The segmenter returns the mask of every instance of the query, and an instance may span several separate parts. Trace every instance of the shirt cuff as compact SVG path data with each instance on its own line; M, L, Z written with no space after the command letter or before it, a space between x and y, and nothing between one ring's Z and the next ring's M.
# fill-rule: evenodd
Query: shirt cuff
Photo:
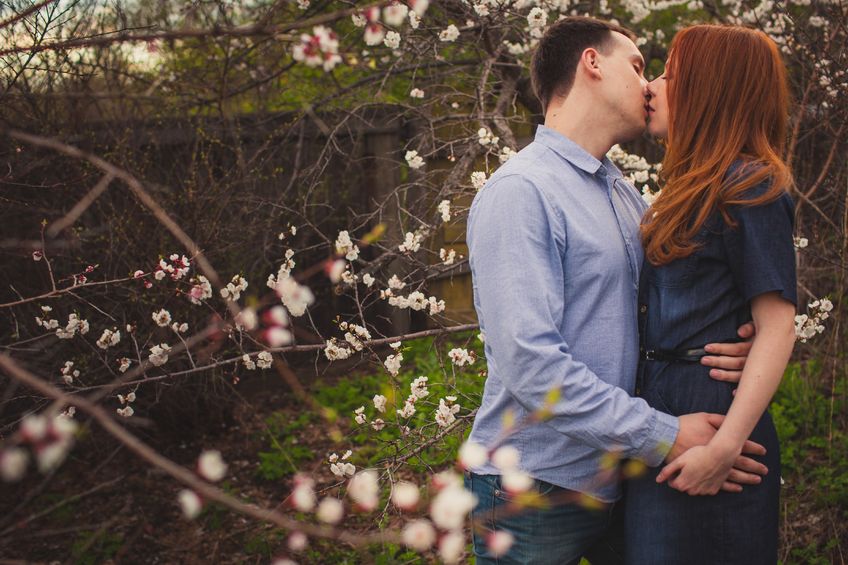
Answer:
M654 421L651 430L639 456L648 466L653 467L659 466L664 460L674 443L676 439L679 429L679 422L677 417L658 411L654 410Z

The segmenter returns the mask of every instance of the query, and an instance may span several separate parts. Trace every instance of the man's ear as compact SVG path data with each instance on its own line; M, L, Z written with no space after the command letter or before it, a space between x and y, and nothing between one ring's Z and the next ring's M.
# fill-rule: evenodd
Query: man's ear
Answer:
M600 66L599 62L600 56L597 50L591 47L585 49L582 53L579 62L578 67L582 72L586 73L587 78L599 80L601 76Z

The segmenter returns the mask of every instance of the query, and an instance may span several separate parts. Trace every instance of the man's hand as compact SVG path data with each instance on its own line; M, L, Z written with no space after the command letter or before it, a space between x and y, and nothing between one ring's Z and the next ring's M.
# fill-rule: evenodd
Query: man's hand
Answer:
M705 413L686 414L679 417L679 431L674 443L666 458L666 464L671 462L692 447L706 445L712 438L724 419L724 415ZM767 474L768 470L766 466L745 455L763 455L767 452L762 445L749 440L743 445L742 454L737 459L721 489L730 492L740 492L743 484L758 484L761 480L761 476Z
M739 343L713 343L705 346L705 350L712 355L706 356L701 359L702 364L711 367L710 377L716 380L734 383L738 383L752 345L751 337L756 333L753 323L749 322L739 328L737 332L740 338L747 340Z

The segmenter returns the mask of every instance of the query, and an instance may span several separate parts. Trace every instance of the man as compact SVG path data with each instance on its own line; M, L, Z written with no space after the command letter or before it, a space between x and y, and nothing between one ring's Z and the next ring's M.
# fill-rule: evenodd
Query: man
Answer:
M602 480L609 451L654 467L679 455L692 446L706 444L722 421L719 415L697 414L674 417L652 409L641 399L632 396L638 359L637 296L642 254L638 226L646 207L640 196L605 155L612 145L632 139L644 132L647 117L644 61L628 30L596 19L571 17L551 25L534 53L531 72L534 88L545 110L545 124L537 129L535 140L496 172L473 201L467 224L475 305L485 340L489 373L482 401L469 440L490 447L503 439L505 420L520 422L546 411L545 422L516 428L505 440L520 453L520 467L535 480L533 488L554 503L515 512L500 469L491 461L467 474L465 481L480 501L473 514L475 522L474 547L479 563L576 563L602 538L609 525L613 504L621 495L617 478ZM737 490L740 484L757 482L766 469L748 457L740 457L724 489ZM516 540L507 554L498 558L486 547L484 530L508 530ZM701 361L716 367L714 377L738 380L739 358L708 357ZM706 349L720 355L745 356L747 344L718 344ZM745 452L762 453L762 448L751 443Z

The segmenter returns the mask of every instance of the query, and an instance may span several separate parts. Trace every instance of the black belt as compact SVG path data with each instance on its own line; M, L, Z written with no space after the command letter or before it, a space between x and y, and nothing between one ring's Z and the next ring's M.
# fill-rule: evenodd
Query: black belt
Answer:
M694 348L692 349L668 350L656 349L646 350L640 348L640 356L642 360L655 361L678 362L699 362L701 358L708 355L704 348Z

